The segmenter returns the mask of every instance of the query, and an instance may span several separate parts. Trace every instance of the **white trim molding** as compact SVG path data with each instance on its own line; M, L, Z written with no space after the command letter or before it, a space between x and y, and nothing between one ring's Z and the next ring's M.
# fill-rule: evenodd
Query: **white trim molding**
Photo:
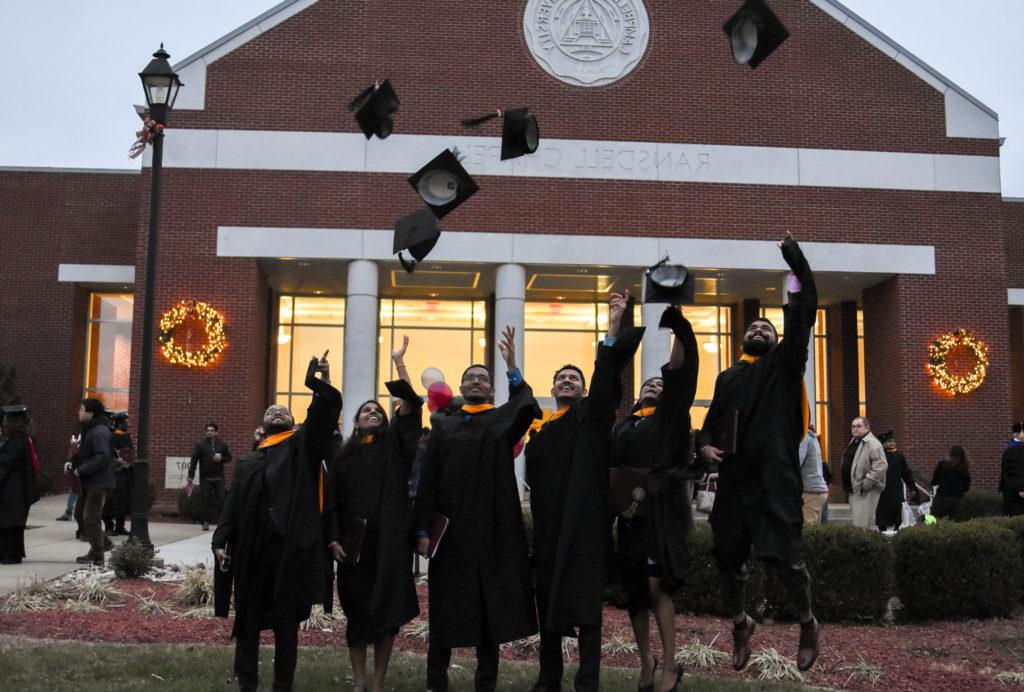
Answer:
M169 168L241 170L273 170L409 174L419 169L444 149L457 147L467 170L475 176L507 176L568 179L653 180L668 182L743 184L994 193L1001 193L999 157L982 156L645 142L545 139L535 154L507 161L500 161L500 137L417 135L393 135L385 140L367 140L359 133L346 133L185 129L167 131L163 165ZM147 151L143 164L149 167L151 153Z
M134 283L135 275L135 267L131 265L70 264L61 263L58 267L58 282L70 283L111 284L125 285Z
M724 269L785 270L786 266L773 241L735 240L477 232L445 232L429 256L432 261L498 264L564 265L569 257L573 264L618 267L641 267L653 265L666 254L694 269ZM217 231L217 257L324 259L392 261L392 230L284 228L220 226ZM933 246L805 242L800 244L815 271L878 274L935 274L935 255Z
M1008 298L1008 305L1019 306L1024 305L1024 288L1007 288Z

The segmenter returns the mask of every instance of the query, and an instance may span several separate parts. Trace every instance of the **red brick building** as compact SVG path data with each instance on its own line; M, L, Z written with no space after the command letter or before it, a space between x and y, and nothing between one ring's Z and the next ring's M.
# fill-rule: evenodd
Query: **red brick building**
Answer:
M783 264L772 242L788 229L803 242L818 278L822 306L807 380L829 459L841 455L852 418L865 408L876 431L895 429L911 464L924 477L951 444L963 444L972 456L976 486L994 488L1010 423L1023 417L1024 204L1000 196L998 116L835 1L772 2L791 37L755 71L734 62L721 27L740 2L681 3L670 0L388 1L290 0L175 65L184 84L166 133L156 284L157 315L183 300L201 300L223 313L229 346L210 367L193 369L171 364L156 350L152 372L151 474L165 501L173 497L175 457L186 456L208 420L216 420L233 448L246 449L265 405L274 399L305 409L300 377L308 357L329 347L350 420L355 405L382 392L392 339L411 334L410 370L437 365L452 379L470 360L493 360L495 330L507 322L519 326L524 374L542 392L551 371L564 362L588 363L602 331L608 290L638 289L643 269L667 254L698 272L698 307L687 310L702 336L702 378L694 420L699 425L717 372L732 362L746 321L781 304ZM6 272L0 364L16 366L18 393L31 407L48 470L57 473L82 392L99 393L113 406L136 408L149 177L148 160L141 172L0 169L0 252ZM457 147L482 190L444 220L441 241L416 274L404 273L390 250L393 222L422 205L405 178L450 145ZM955 399L937 388L925 373L929 345L939 334L968 328L988 346L989 370L981 388ZM542 147L528 158L499 162L497 124L466 132L460 118L525 105L540 119ZM394 136L366 141L344 104L366 85L389 77L401 98ZM651 329L637 363L636 382L667 358L668 337Z

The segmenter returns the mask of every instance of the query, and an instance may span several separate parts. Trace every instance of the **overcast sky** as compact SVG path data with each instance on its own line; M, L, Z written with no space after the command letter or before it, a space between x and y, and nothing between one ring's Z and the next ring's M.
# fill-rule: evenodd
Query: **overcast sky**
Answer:
M139 167L125 156L139 122L130 106L143 100L138 75L161 40L172 55L173 64L277 4L277 0L189 0L152 4L119 0L1 0L0 61L5 79L0 94L0 166L111 168ZM1007 139L1001 151L1003 195L1024 198L1024 91L1021 87L1020 50L1023 46L1024 4L1021 0L844 0L846 6L999 114L1001 135Z

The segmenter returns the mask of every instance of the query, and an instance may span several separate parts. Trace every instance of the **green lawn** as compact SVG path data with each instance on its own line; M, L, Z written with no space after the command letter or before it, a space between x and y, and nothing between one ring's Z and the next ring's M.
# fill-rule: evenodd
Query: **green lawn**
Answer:
M233 648L213 645L135 645L39 640L0 635L0 679L4 690L23 692L49 692L99 690L115 692L152 690L190 692L205 690L234 690L231 675ZM352 688L347 652L342 649L301 648L296 678L296 691L343 690ZM396 652L389 670L389 689L422 691L425 686L425 656ZM682 688L697 690L794 690L806 688L791 685L759 684L686 675ZM519 692L529 690L536 674L536 665L502 661L498 689ZM636 690L635 671L616 668L602 669L602 689L628 691ZM451 672L452 690L472 690L473 661L456 658ZM267 690L272 679L272 648L264 647L261 652L262 687ZM571 691L575 667L568 667L563 689Z

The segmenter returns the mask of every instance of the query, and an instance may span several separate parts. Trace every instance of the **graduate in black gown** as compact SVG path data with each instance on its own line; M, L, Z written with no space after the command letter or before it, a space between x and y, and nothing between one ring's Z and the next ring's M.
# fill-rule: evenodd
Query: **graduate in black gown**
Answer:
M366 690L367 645L374 645L374 692L382 692L395 637L400 627L417 616L419 611L412 571L412 548L409 538L408 478L421 434L421 400L409 383L403 357L410 341L404 336L402 348L391 353L401 380L386 383L387 390L402 400L394 421L389 423L385 410L377 401L367 401L356 411L353 434L335 456L331 465L327 539L334 558L338 563L338 593L341 606L347 618L346 639L353 670L354 689ZM353 545L345 538L360 530L351 528L365 522L361 543ZM349 551L358 550L358 555L345 553Z
M819 628L811 610L810 579L801 554L802 514L802 483L799 465L799 443L805 434L808 420L807 398L803 379L817 307L817 296L812 272L796 240L788 233L779 246L791 272L784 311L785 337L779 342L774 326L766 318L753 321L745 332L741 361L719 374L701 438L700 451L706 462L719 465L716 499L710 517L714 540L713 553L721 575L723 595L733 615L733 667L741 670L749 660L751 639L757 624L745 612L746 562L753 546L756 557L775 570L794 601L802 625L797 660L799 670L808 670L817 657ZM726 454L712 432L738 414L737 452Z
M509 401L496 409L490 402L493 392L491 373L484 365L471 365L461 376L460 393L467 404L433 427L423 460L422 475L415 505L418 552L427 557L430 543L429 532L440 516L449 519L448 527L428 568L430 637L428 656L427 688L440 692L448 690L447 672L452 647L476 647L477 664L475 687L479 692L496 689L499 644L524 638L537 632L536 612L513 451L540 411L530 386L524 382L516 364L513 329L506 326L498 345L509 371Z
M2 431L0 438L0 564L19 564L25 556L24 533L30 508L40 497L36 483L39 470L33 442L29 434L28 408L19 404L3 406Z
M674 336L669 362L662 369L662 377L653 377L644 382L632 415L616 425L613 433L612 466L638 469L650 475L645 498L616 518L616 558L623 584L628 596L628 612L641 657L640 690L674 690L683 672L675 664L675 611L670 595L679 587L687 565L687 537L693 524L688 481L701 477L703 468L695 462L692 450L690 411L695 395L699 365L697 343L691 326L676 306L668 306L659 324L672 329ZM654 679L657 663L652 654L649 635L651 610L653 610L666 660L656 689Z
M886 474L885 486L881 494L876 511L876 524L880 531L899 529L902 522L902 504L908 500L903 485L910 487L912 494L916 496L916 483L909 465L902 452L898 450L894 433L889 431L879 436L878 441L882 442L888 464Z
M309 617L313 604L321 604L328 613L333 605L331 561L323 536L324 461L330 459L332 435L337 426L342 406L341 394L330 383L326 352L322 359L311 358L304 383L314 393L302 427L295 429L293 416L284 405L272 405L266 410L263 423L267 436L257 449L241 458L217 528L212 537L212 546L219 565L215 575L215 614L227 618L232 586L234 590L235 619L232 634L236 639L234 670L241 690L257 690L260 630L273 629L275 638L274 690L291 690L296 663L299 624Z
M639 345L643 329L630 329L620 334L620 323L628 302L628 292L624 295L612 294L609 306L609 323L606 340L599 346L589 391L582 371L576 365L565 365L554 374L551 393L559 408L526 445L526 469L534 527L534 558L537 600L541 635L539 676L534 688L535 692L559 690L563 671L561 636L578 636L580 665L575 680L575 690L599 690L602 609L611 537L606 519L610 435L621 396L621 376Z

